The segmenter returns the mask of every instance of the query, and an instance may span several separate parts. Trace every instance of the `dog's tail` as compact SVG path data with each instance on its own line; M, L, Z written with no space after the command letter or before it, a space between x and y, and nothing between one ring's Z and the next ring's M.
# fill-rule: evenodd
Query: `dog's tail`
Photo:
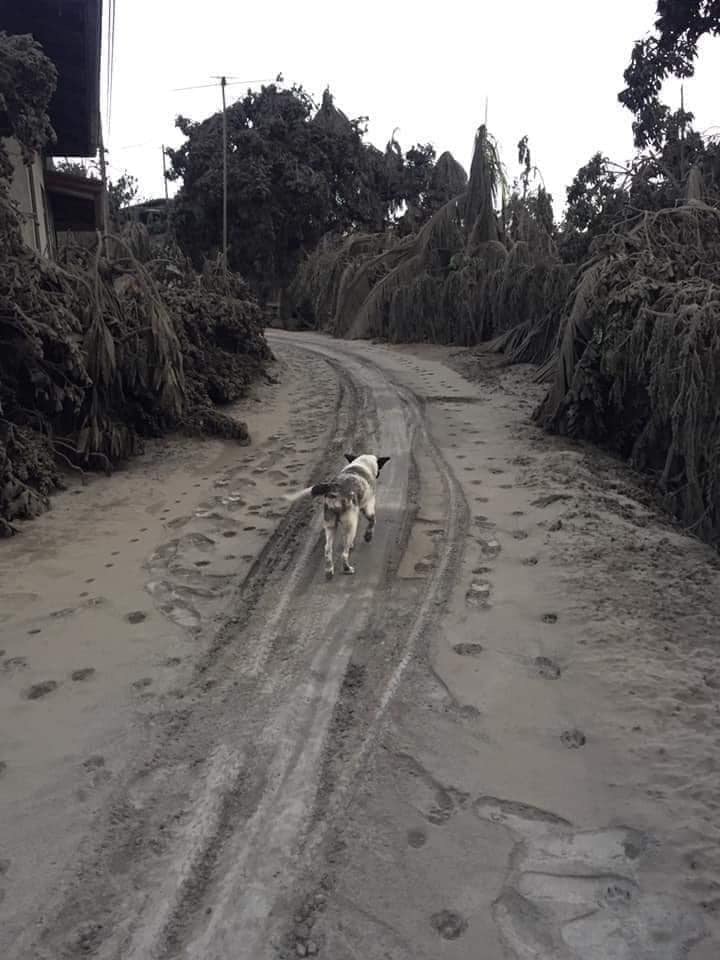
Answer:
M308 487L298 492L286 494L283 495L283 499L288 502L293 503L311 494L313 487Z
M326 495L332 489L332 485L328 483L320 483L304 489L298 492L291 494L285 494L283 499L290 503L295 502L307 496L317 496Z

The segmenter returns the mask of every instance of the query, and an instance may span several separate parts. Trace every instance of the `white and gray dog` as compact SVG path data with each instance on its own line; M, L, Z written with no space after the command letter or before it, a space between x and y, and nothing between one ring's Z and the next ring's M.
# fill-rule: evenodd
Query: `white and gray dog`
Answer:
M324 500L325 570L327 580L334 576L333 548L336 533L339 527L343 536L342 551L343 573L354 574L354 568L350 563L350 554L354 547L360 512L368 520L364 536L366 543L372 540L376 518L376 491L377 479L382 468L390 458L366 454L361 455L345 454L348 463L333 480L312 486L294 494L285 495L284 499L293 502L305 496L322 496Z

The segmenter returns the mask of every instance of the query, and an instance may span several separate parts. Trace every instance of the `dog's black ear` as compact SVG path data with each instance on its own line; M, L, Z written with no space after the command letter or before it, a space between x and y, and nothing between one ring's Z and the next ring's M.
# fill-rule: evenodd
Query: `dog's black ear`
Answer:
M356 455L355 455L351 453L345 453L344 455L349 464L350 463L354 462L353 461L357 459Z
M385 464L389 461L390 457L377 457L378 469L378 475Z

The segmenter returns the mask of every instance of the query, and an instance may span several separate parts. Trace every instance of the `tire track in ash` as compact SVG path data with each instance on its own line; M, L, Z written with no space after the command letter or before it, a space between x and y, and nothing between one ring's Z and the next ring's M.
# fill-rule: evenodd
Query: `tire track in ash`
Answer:
M111 825L46 935L39 956L87 956L99 958L256 958L269 954L268 933L274 910L289 897L315 805L323 748L352 649L368 623L373 601L391 586L409 529L408 489L415 432L423 422L410 396L402 395L377 368L315 346L310 349L349 371L347 426L336 439L335 456L359 432L356 417L371 423L373 402L382 410L383 418L362 442L387 444L393 459L384 473L377 536L370 554L358 548L358 576L325 584L311 505L299 505L283 520L236 599L235 615L244 602L250 618L244 630L237 629L238 616L229 616L198 665L190 706L155 720L164 727L138 768L129 772L104 816ZM403 656L389 678L376 716L342 786L346 794L372 745L380 720L409 660L432 601L422 604ZM450 557L427 588L433 594ZM301 339L290 348L308 348Z
M236 700L253 696L256 681L244 677L242 685L232 680L238 663L253 649L240 620L263 621L269 597L277 598L289 582L297 590L306 590L313 568L307 561L308 553L319 544L312 505L301 501L286 513L248 571L231 595L224 613L209 629L190 684L148 719L137 739L143 745L118 778L118 786L96 818L96 826L84 844L71 879L51 904L43 904L44 922L40 930L28 930L13 944L13 957L124 957L132 948L136 918L145 918L146 934L136 941L150 958L177 906L211 865L225 836L234 829L235 821L250 816L256 798L265 786L263 759L271 754L263 728L240 730L231 747L218 740L218 730L229 730L222 713L244 715ZM331 432L322 459L308 479L312 483L325 478L328 463L336 463L362 430L358 415L368 401L349 377L339 371L339 399L331 408Z
M309 652L316 652L310 670L324 679L318 695L320 708L313 705L304 716L301 710L291 711L275 735L281 743L293 739L293 746L274 773L275 790L266 793L246 831L236 833L225 849L218 877L201 900L193 902L193 917L188 921L188 904L184 908L186 934L170 946L166 956L182 955L191 958L262 957L268 949L268 923L275 907L285 899L293 885L295 868L305 832L311 822L319 783L323 748L352 648L366 626L373 604L384 590L382 557L394 553L395 541L405 536L409 512L408 485L414 424L410 423L406 404L378 370L349 364L341 357L342 365L384 414L367 442L392 451L392 459L383 474L378 523L372 548L358 546L357 576L324 584L319 563L315 584L317 589L294 599L288 622L295 628L293 660L305 671ZM306 623L312 618L319 627L312 635ZM212 914L207 918L204 905L212 903ZM296 676L298 671L290 667L289 676ZM400 554L391 571L393 576ZM336 364L339 358L327 358Z
M363 684L362 704L344 705L338 700L335 713L350 711L360 728L353 738L353 752L347 757L347 743L339 745L332 736L326 744L323 777L330 781L329 796L323 797L303 847L294 898L287 900L285 906L289 917L276 919L273 931L275 943L280 944L294 925L288 918L297 912L292 906L310 877L324 871L322 851L330 833L338 834L363 768L382 731L388 707L413 658L424 651L428 634L455 584L457 571L462 562L470 511L461 487L425 425L425 402L406 387L394 384L393 388L404 404L414 433L413 459L432 469L442 487L446 509L446 517L437 524L445 528L432 577L419 596L414 592L399 614L397 599L392 595L399 583L390 583L381 602L375 604L375 612L366 630L369 637L383 636L389 622L394 634L404 639L391 650L384 646L380 655L385 661L382 680L374 675L372 682ZM354 352L350 344L333 348L320 338L312 340L315 349L323 355L340 355L347 370L356 366L377 372L382 368ZM357 698L355 677L349 677L347 697L353 701ZM331 770L339 753L344 755L339 776L333 777ZM409 536L408 528L403 550Z

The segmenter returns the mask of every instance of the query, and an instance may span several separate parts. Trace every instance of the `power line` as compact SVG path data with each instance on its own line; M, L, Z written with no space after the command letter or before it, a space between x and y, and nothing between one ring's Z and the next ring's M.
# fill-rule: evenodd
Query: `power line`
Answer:
M136 149L150 145L157 145L157 141L153 140L150 140L142 142L128 145L116 146L112 149L116 151L121 150L127 150Z
M171 92L183 92L192 90L203 89L213 87L217 87L218 85L214 80L213 82L199 85L189 86L181 88L171 88Z
M280 74L270 78L258 78L245 80L239 79L231 82L227 82L225 86L233 86L258 83L280 82ZM170 92L180 92L217 87L220 79L218 75L217 79L207 83L179 88L172 88Z
M114 87L114 62L115 40L116 32L115 28L116 10L116 0L112 0L112 14L111 37L111 63L110 86L110 104L108 122L108 128L110 128L112 111Z
M283 79L281 74L279 74L274 77L251 80L235 80L225 85L227 86L237 86L252 83L282 83Z
M114 67L115 22L115 15L116 11L115 0L109 0L108 6L107 23L107 70L106 74L107 118L108 133L109 133L111 122Z
M110 33L111 17L110 8L108 7L107 11L106 34L105 40L106 70L105 82L106 86L105 94L106 98L105 109L106 107L106 121L108 120L109 114L110 80L110 62L111 58L110 49Z

